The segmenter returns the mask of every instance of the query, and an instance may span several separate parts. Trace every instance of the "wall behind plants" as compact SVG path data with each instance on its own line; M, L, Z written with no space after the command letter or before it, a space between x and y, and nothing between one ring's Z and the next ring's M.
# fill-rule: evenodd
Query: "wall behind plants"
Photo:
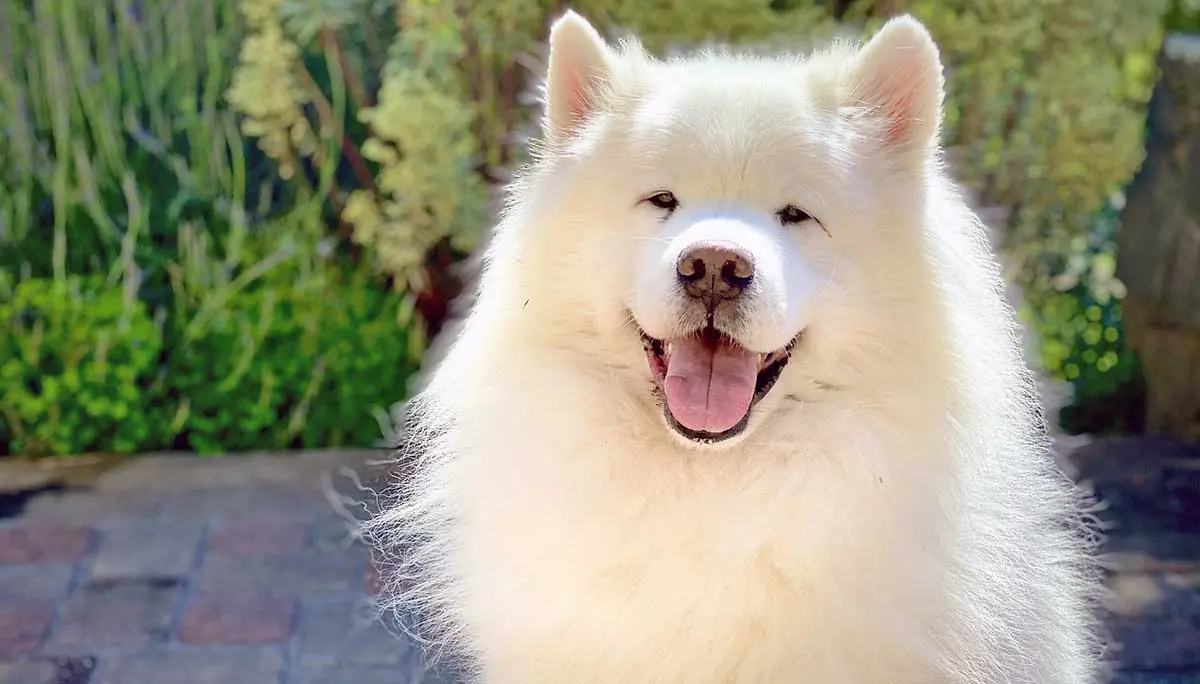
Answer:
M47 454L187 448L203 451L369 443L379 433L373 414L398 398L458 286L450 267L479 242L499 185L522 159L524 143L535 127L535 87L546 28L563 4L539 0L473 3L456 0L62 0L0 6L0 23L13 47L0 68L0 327L0 452ZM956 168L984 201L1012 208L1008 234L1016 275L1034 295L1076 301L1120 290L1097 280L1096 251L1087 245L1097 214L1140 162L1140 133L1167 0L1050 1L814 0L582 0L572 5L612 32L636 31L656 52L709 41L797 50L835 35L862 35L896 12L910 10L927 22L944 50L948 81L947 142L954 147ZM1031 308L1049 343L1066 345L1082 374L1123 369L1090 335L1053 331L1064 315Z

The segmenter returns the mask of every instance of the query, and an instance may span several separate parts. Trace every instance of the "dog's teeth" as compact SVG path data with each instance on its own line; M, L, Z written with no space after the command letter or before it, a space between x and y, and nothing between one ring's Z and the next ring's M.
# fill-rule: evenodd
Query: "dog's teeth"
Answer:
M673 343L669 342L667 342L665 346L665 351L668 356L671 352L673 347Z

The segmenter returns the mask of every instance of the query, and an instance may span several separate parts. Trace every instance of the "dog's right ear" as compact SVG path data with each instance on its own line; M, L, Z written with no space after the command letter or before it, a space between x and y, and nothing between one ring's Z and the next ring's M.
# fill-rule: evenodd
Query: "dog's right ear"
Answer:
M545 130L553 141L568 140L595 109L612 76L614 55L602 37L588 21L573 11L569 10L551 26L549 41L549 61L545 89Z

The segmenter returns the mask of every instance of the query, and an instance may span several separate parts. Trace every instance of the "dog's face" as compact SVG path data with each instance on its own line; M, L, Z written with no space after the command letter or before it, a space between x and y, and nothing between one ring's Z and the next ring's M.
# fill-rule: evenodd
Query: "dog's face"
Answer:
M897 273L895 251L910 249L916 240L902 233L919 223L921 174L935 140L941 99L941 76L936 50L924 29L911 18L892 22L864 47L789 61L712 56L666 63L650 59L639 48L613 51L579 15L568 14L552 28L546 123L556 201L570 226L572 270L590 273L579 308L611 323L622 344L643 347L649 392L658 401L666 428L688 444L730 443L753 429L787 395L818 383L795 373L794 357L805 354L812 369L820 349L859 339L872 327L860 321L881 305L880 291Z

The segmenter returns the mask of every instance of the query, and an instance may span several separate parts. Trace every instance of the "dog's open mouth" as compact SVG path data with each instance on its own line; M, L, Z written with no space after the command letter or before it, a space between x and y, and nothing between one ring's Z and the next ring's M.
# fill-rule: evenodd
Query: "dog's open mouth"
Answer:
M668 423L681 434L695 441L716 442L735 436L744 430L749 420L751 408L771 390L788 362L799 335L783 348L766 354L753 352L710 325L704 329L686 337L670 340L659 340L640 331L651 372L665 400L665 412Z

